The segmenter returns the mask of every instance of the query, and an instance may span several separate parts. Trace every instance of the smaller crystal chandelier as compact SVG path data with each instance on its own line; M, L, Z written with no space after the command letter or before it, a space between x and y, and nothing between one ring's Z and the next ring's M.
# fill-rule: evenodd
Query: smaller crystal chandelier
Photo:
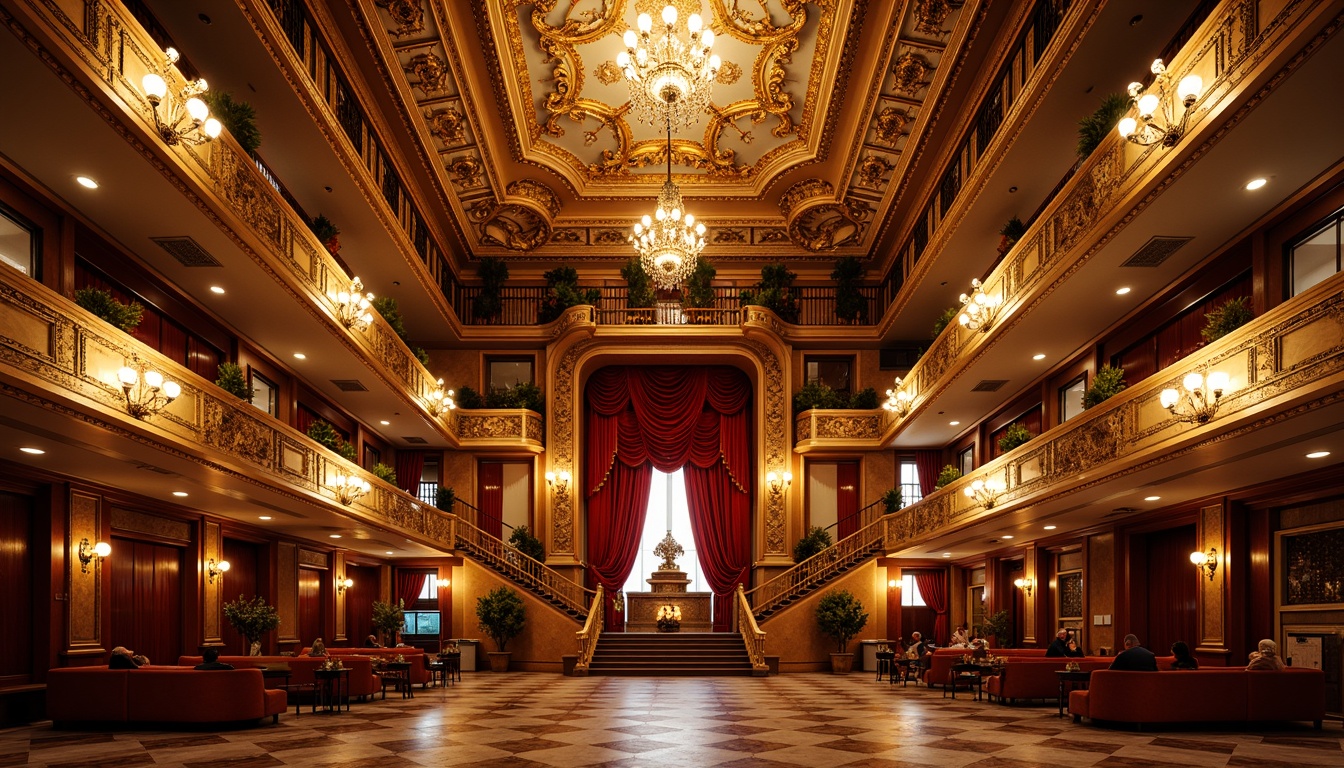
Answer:
M679 128L691 125L704 112L710 101L711 85L721 65L720 56L709 54L715 37L712 30L703 28L703 21L698 13L688 16L689 42L683 42L674 34L678 10L669 4L661 13L665 28L662 38L655 41L651 37L653 22L649 14L641 13L636 21L640 33L627 29L623 38L627 50L618 54L616 62L625 75L630 92L631 110L637 120L653 125L666 121Z
M439 378L437 382L437 388L429 394L429 410L436 416L442 417L456 408L455 397L455 391L451 389L445 389L443 379Z
M142 87L151 106L156 129L166 144L173 145L183 142L199 145L212 140L220 134L222 126L218 120L210 116L208 107L200 96L209 89L203 78L187 83L175 97L168 99L167 72L180 58L177 49L170 47L165 50L166 61L160 73L151 72L142 77Z
M705 225L696 222L694 216L684 211L680 189L672 180L671 172L672 160L671 126L669 117L667 141L667 171L666 180L659 194L654 217L646 215L634 227L634 232L629 238L640 258L642 266L657 288L671 291L682 284L694 272L699 255L704 247Z
M352 282L348 290L344 290L334 294L328 294L330 299L336 304L336 312L338 320L346 327L358 332L366 331L374 319L369 309L374 297L372 293L364 293L362 281L357 276Z
M349 506L366 494L371 490L371 485L366 481L354 475L347 476L338 474L330 487L336 494L340 502L345 506Z
M886 390L887 401L883 404L883 408L902 417L906 416L910 410L913 396L902 388L903 382L902 377L896 377L893 388Z
M118 378L121 384L127 404L128 413L138 419L144 419L156 414L179 396L182 389L177 382L165 379L162 373L152 369L134 354L129 364L118 370Z
M964 491L965 495L975 503L982 506L986 509L992 509L997 502L999 497L1006 489L1006 485L1002 479L992 478L987 480L975 479Z
M1002 300L1001 296L988 294L983 291L981 282L977 279L972 279L972 294L961 294L960 299L964 310L960 313L959 320L961 325L971 331L987 331L992 323Z
M1223 392L1229 387L1230 379L1228 374L1220 372L1211 372L1207 378L1198 373L1190 373L1183 378L1183 392L1170 388L1162 390L1160 394L1160 402L1178 421L1205 424L1216 414Z
M1176 93L1182 104L1182 112L1179 121L1173 120L1171 103L1168 98L1170 83L1163 61L1157 58L1150 67L1155 77L1156 94L1146 91L1142 83L1134 82L1128 86L1128 93L1138 110L1139 119L1125 117L1118 123L1118 130L1126 140L1145 146L1160 142L1166 147L1173 147L1183 135L1189 110L1202 91L1202 77L1192 74L1182 79L1177 86Z

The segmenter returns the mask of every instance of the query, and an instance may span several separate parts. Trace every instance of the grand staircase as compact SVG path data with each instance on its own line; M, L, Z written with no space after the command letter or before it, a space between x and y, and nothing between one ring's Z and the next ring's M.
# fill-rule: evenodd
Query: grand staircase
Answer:
M588 675L625 676L753 676L753 667L741 637L738 633L603 633L588 670Z

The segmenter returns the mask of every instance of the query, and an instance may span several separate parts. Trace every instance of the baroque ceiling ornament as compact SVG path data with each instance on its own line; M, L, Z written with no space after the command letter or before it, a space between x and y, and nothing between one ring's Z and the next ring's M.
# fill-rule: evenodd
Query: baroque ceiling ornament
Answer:
M445 88L445 82L449 74L444 61L432 52L416 54L405 67L406 71L414 73L418 79L416 86L427 96L443 92Z
M424 27L423 19L424 15L423 0L374 0L375 5L386 10L393 22L397 24L398 28L389 32L395 37L400 37L415 34L423 31Z
M931 68L926 58L922 55L910 52L906 52L899 57L892 70L898 90L912 96L927 84L926 79Z
M947 0L917 0L914 4L915 30L922 34L940 36L947 33L942 26L952 10L952 4Z
M431 109L427 108L424 114L431 133L448 146L462 145L466 141L465 132L466 124L465 117L456 108L438 109Z

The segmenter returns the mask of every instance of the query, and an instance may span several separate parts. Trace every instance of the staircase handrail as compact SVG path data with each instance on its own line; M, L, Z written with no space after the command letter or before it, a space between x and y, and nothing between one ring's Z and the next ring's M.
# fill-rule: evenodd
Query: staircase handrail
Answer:
M838 531L838 527L839 523L852 517L857 517L860 521L867 520L863 525L871 524L877 518L869 514L873 510L885 504L884 500L879 498L866 506L849 515L844 516L833 523L825 527L825 531L834 528Z
M593 591L585 588L551 568L523 554L512 546L478 528L459 516L454 527L456 542L487 560L515 581L546 594L581 616L587 614Z
M768 666L765 660L765 645L766 633L760 629L757 623L750 604L747 600L743 584L737 585L735 601L738 628L743 640L754 671L758 673L768 673Z
M758 615L777 606L781 602L799 589L817 585L829 579L840 566L849 562L854 555L867 552L885 541L887 515L884 515L850 536L840 540L833 545L747 592L754 614Z
M597 647L598 641L604 625L604 588L600 583L597 588L583 628L575 634L579 647L579 652L575 667L575 674L581 676L586 675Z

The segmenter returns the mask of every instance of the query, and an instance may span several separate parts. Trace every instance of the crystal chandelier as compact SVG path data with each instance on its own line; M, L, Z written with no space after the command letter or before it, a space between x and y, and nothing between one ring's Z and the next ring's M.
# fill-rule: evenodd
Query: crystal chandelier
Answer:
M682 284L694 271L699 255L704 247L705 225L696 222L694 216L684 211L680 189L671 179L672 152L671 135L671 118L669 115L667 139L667 177L659 195L654 216L644 215L641 222L634 224L634 233L629 238L640 258L642 266L657 288L670 291Z
M684 42L675 35L677 9L668 4L661 13L665 29L661 39L652 40L653 21L647 13L641 13L637 18L638 33L627 28L623 38L627 50L619 53L616 60L625 75L630 92L631 111L637 120L653 125L666 121L678 128L687 127L696 121L709 104L711 85L721 65L720 56L709 54L715 37L712 30L703 28L703 22L698 13L688 16L689 42Z

